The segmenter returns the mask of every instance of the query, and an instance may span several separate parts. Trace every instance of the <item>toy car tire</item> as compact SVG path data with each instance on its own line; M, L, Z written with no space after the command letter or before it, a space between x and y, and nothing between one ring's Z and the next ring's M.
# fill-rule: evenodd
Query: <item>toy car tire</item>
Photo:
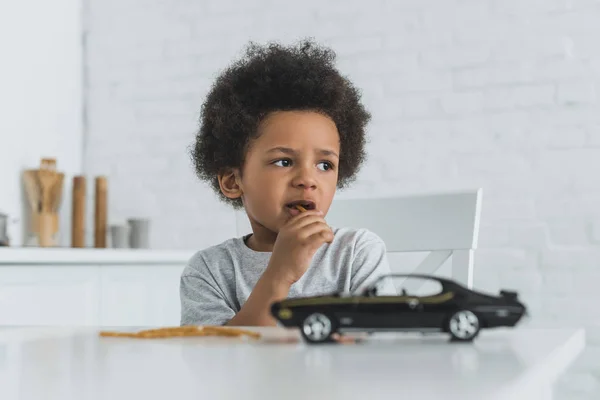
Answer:
M303 321L300 327L301 334L305 340L311 343L323 343L332 342L332 336L337 330L337 325L334 319L327 315L322 313L315 312L308 315Z
M481 322L477 315L471 311L466 309L461 309L452 314L448 320L446 329L450 333L452 341L472 341L479 333L481 326Z

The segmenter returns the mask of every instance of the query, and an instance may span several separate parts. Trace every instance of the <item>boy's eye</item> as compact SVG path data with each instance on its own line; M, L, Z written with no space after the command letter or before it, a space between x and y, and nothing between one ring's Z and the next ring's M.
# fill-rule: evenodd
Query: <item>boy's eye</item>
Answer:
M333 165L329 162L324 161L324 162L319 163L318 165L323 167L319 167L319 169L326 171L333 168Z
M281 167L286 167L291 165L291 160L287 159L280 159L282 160L278 160L273 163L274 165L283 166Z

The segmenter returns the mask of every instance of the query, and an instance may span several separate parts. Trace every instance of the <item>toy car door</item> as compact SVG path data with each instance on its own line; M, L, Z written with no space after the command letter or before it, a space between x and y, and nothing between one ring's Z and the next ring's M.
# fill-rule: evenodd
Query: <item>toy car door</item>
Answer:
M353 326L363 328L386 329L402 328L406 326L410 312L405 296L398 296L380 295L379 294L368 296L362 296L355 302L354 319Z
M392 275L380 280L373 286L369 288L360 296L356 298L354 308L355 318L353 326L378 329L395 329L408 327L410 324L410 316L412 313L408 303L409 297L402 294L398 295L397 284L396 279Z
M409 277L404 280L398 288L399 295L405 299L406 305L406 310L402 315L403 320L398 323L398 327L408 329L435 328L439 328L442 324L445 314L443 305L445 298L443 285L437 280L420 277Z
M420 296L416 298L418 303L413 309L417 315L414 316L415 321L418 321L419 326L423 328L439 328L443 326L444 322L447 317L455 307L452 300L454 295L452 292L444 291L436 294L424 296Z

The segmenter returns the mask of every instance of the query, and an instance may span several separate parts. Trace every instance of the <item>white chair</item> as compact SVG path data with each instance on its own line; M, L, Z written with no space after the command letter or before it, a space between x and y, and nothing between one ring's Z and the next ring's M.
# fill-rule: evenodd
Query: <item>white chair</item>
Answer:
M474 251L477 247L481 208L482 188L470 191L424 194L395 197L373 198L334 199L326 218L327 222L333 227L352 227L369 229L382 238L386 245L388 253L423 252L430 252L425 258L412 272L423 274L434 274L451 256L452 278L472 289L473 281L473 267ZM251 231L247 217L243 211L237 213L237 234L242 235Z

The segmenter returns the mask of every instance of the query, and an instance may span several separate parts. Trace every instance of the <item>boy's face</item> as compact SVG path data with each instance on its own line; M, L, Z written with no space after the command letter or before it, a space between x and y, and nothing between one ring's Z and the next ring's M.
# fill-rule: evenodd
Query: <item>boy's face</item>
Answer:
M248 149L241 179L237 179L240 195L255 232L265 229L275 234L299 210L289 205L293 202L304 201L311 203L307 208L315 208L326 214L331 204L337 186L340 146L340 139L335 123L328 117L315 112L303 111L285 111L271 113L264 119L259 128L258 137L251 142Z

